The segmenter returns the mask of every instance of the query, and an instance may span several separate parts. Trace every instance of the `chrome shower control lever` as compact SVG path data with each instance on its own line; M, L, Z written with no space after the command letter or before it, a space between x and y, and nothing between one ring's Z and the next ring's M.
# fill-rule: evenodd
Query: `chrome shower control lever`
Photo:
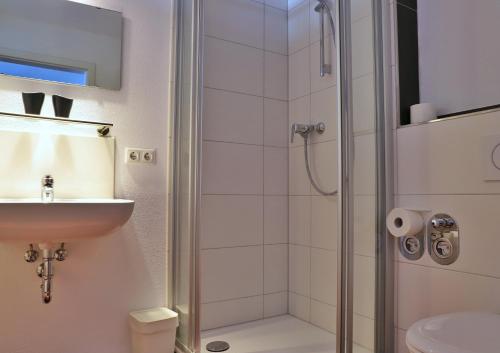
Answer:
M295 123L293 123L291 129L291 141L293 144L294 140L295 134L300 134L304 139L312 130L312 126L307 124Z

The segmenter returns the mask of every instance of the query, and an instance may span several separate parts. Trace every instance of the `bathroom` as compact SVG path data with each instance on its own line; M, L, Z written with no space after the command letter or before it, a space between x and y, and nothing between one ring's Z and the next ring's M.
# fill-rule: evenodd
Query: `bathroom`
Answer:
M0 353L171 353L224 351L236 353L431 353L500 353L500 264L495 209L500 208L500 156L496 154L500 139L500 81L498 33L500 6L493 0L63 0L0 0L0 97L0 144L5 148L0 167ZM55 70L59 76L42 76Z

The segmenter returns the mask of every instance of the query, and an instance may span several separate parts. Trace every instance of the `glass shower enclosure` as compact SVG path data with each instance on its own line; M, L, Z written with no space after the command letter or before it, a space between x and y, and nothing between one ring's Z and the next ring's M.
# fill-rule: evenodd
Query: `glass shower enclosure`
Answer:
M258 102L280 104L286 107L288 119L283 128L288 135L297 118L311 125L326 120L326 128L337 133L305 143L311 160L311 173L320 186L337 188L336 195L321 195L307 182L306 191L296 192L291 182L305 174L302 145L287 145L279 150L265 142L252 144L236 141L236 148L262 151L265 177L266 150L279 151L288 154L289 191L282 195L266 194L265 188L257 195L230 195L234 197L256 199L258 207L265 208L267 199L287 200L287 239L279 244L257 243L250 245L263 254L264 265L256 271L266 276L266 246L280 246L288 251L285 275L287 284L280 304L287 309L279 315L287 315L332 340L314 348L297 345L293 351L306 353L361 352L389 353L394 351L392 241L385 229L386 210L392 206L391 172L385 162L390 156L390 143L386 131L390 131L389 106L384 93L389 74L386 69L388 57L384 39L388 8L385 0L320 0L281 1L217 0L176 0L175 5L175 85L172 98L170 192L170 306L179 313L180 323L177 335L177 352L207 352L201 340L202 332L224 327L216 333L233 332L249 334L244 320L209 326L201 316L209 314L204 296L202 254L207 251L200 238L204 232L201 211L206 196L228 197L224 192L203 192L202 185L210 175L202 173L204 159L213 157L207 150L222 143L203 135L207 107L218 92ZM275 98L265 92L248 94L235 88L219 87L213 78L208 62L214 42L222 48L236 48L241 52L256 53L256 58L280 58L288 64L287 96ZM265 45L241 43L223 32L214 35L210 20L236 27L220 11L248 11L240 15L262 19L264 39L278 16L286 23L288 42L287 52L275 53ZM294 82L301 82L305 76L310 83L305 94L292 94ZM308 218L305 226L307 237L299 241L295 238L297 221ZM252 318L254 328L274 320L265 314ZM284 348L259 346L259 352L286 352ZM308 39L302 48L294 41L301 30ZM267 293L264 287L253 299L266 303ZM319 234L332 245L324 248L313 238ZM329 7L332 14L333 32L326 11ZM302 56L308 61L305 66L296 65ZM227 100L218 100L218 106L230 105ZM328 111L315 109L316 105L330 107ZM248 349L237 353L255 352L250 343ZM223 267L238 267L233 263L222 263ZM295 288L298 280L305 290ZM228 287L233 279L227 277Z

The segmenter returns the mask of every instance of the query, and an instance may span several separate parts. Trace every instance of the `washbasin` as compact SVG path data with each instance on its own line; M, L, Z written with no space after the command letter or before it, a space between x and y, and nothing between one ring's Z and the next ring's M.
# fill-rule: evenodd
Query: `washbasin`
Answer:
M130 200L116 199L56 199L48 204L36 199L0 199L0 242L7 242L48 244L100 237L111 233L125 224L131 216L134 208L134 201Z

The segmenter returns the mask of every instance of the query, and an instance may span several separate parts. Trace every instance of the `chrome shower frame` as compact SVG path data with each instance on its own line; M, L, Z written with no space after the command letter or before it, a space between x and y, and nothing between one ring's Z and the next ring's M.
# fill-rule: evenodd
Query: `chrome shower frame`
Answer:
M372 0L373 35L375 90L376 166L376 268L374 353L393 353L395 332L394 319L394 243L387 231L385 221L388 209L392 208L393 198L393 166L385 161L392 160L392 136L391 119L386 118L387 112L391 112L390 91L391 82L389 68L390 49L387 45L389 36L388 25L389 21L387 0ZM337 268L337 342L336 353L353 353L353 335L354 235L354 211L353 198L354 152L352 84L352 59L351 0L338 0L336 18L338 25L337 37L338 51L337 69L338 101L338 139L339 143L338 154L339 163L338 178L339 182L338 195L339 209L338 207L339 231L337 247L339 252Z

